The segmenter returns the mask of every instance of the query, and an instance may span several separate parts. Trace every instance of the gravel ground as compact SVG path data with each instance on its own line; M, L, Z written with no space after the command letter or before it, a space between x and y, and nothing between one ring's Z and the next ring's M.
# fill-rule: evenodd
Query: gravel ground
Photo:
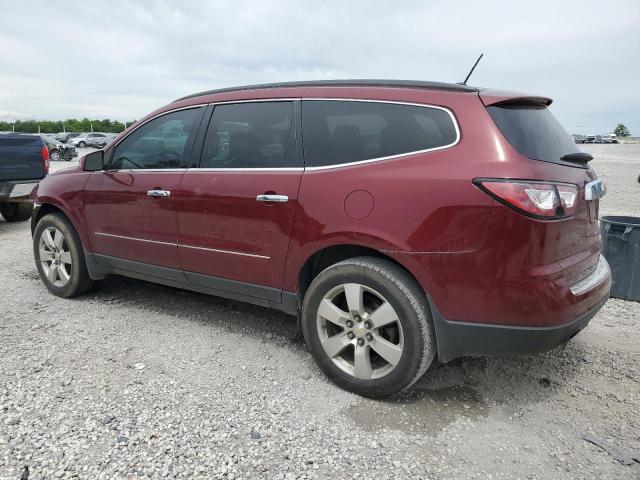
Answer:
M297 332L294 318L261 308L118 277L107 279L98 289L78 299L64 300L48 294L33 265L28 224L8 224L0 220L0 282L2 286L0 334L0 479L19 479L27 465L32 479L53 478L123 479L128 478L270 478L589 479L640 478L640 464L625 466L582 438L590 434L625 452L640 452L640 303L612 300L564 350L530 357L466 359L429 371L410 394L387 401L372 401L341 391L326 380L315 366ZM601 214L640 214L640 145L595 145L588 149L596 154L595 167L608 181L610 194L603 202Z

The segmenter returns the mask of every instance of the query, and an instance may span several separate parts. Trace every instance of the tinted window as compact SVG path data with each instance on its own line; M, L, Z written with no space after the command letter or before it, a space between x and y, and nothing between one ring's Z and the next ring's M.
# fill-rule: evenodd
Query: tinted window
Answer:
M304 101L302 109L304 154L306 166L320 166L347 163L408 153L451 145L457 140L457 133L452 118L447 112L435 108L375 102L339 101Z
M579 151L573 140L547 108L543 106L523 105L508 105L504 106L489 106L488 110L496 125L514 148L521 154L533 159L559 163L565 163L560 160L563 155Z
M199 109L195 108L167 114L150 121L134 131L123 140L116 148L113 154L111 164L111 169L148 169L177 168L184 164L183 157L189 153L185 149L190 136L195 134L194 122L198 116ZM168 132L174 132L177 136L168 138L164 135Z
M200 167L205 168L276 168L297 166L295 151L293 113L293 102L251 102L247 103L220 105L215 107L206 136Z

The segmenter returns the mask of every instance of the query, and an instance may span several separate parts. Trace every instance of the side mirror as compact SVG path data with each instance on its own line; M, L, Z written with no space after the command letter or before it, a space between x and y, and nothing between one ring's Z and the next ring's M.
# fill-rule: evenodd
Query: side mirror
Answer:
M104 152L101 150L100 150L87 154L84 158L82 164L82 170L91 172L94 171L99 171L103 170L104 166Z

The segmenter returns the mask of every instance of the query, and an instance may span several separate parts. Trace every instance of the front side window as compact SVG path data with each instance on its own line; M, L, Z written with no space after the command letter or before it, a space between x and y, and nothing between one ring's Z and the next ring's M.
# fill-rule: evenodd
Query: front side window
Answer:
M196 128L194 124L199 115L199 108L182 110L163 115L146 123L126 137L116 148L113 154L110 166L111 169L154 169L177 168L184 164L185 157L188 153L186 149L190 136L195 135Z
M453 145L458 140L458 133L451 115L442 109L409 105L377 102L328 100L303 101L302 110L304 154L306 166L324 166L341 164L386 157Z
M253 102L217 105L214 110L205 139L200 168L280 168L297 166L293 116L293 102Z

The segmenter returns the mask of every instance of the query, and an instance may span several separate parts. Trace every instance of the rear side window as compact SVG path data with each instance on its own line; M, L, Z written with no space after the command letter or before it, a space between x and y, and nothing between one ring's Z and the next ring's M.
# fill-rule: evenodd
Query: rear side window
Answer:
M303 137L305 164L310 167L342 164L387 157L455 145L458 139L458 133L452 117L447 111L437 108L378 102L330 100L308 100L302 102Z
M293 102L253 102L217 105L214 110L205 140L200 168L281 168L298 166L296 157L293 112Z
M532 159L556 163L567 164L560 158L567 154L574 153L579 151L572 138L564 129L546 106L519 104L508 105L497 105L487 107L488 112L502 133L513 147L521 154ZM575 168L575 163L568 163Z

